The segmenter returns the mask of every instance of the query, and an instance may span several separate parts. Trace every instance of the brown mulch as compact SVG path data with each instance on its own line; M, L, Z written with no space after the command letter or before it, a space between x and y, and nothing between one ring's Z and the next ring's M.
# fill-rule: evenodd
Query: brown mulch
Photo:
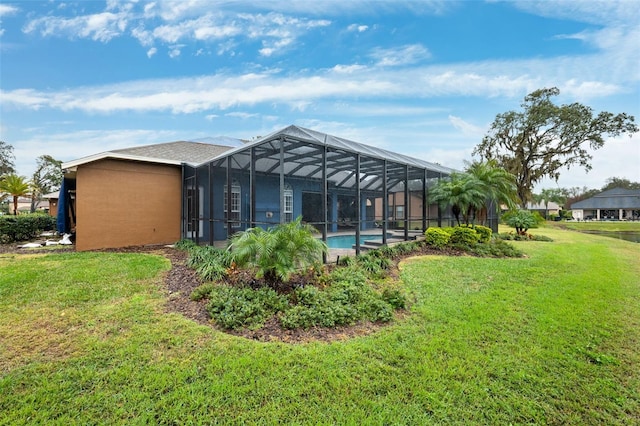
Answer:
M272 318L266 322L262 328L255 330L226 330L218 328L210 321L206 308L207 300L194 301L190 299L190 295L194 289L201 285L202 281L195 271L186 266L187 252L166 246L141 246L118 249L106 249L97 251L114 252L130 252L149 253L162 255L171 261L171 269L164 275L163 286L167 294L166 312L178 313L200 324L207 325L227 333L259 341L279 341L289 343L301 343L313 341L320 341L327 342L347 339L366 335L376 331L388 324L384 323L361 322L351 326L342 326L334 328L327 328L317 327L306 330L301 329L293 330L288 330L281 327L276 318ZM16 244L0 244L0 254L13 253L27 254L32 253L47 253L51 254L60 252L73 251L73 246L58 248L54 251L43 249L19 249ZM462 255L460 252L446 252L432 250L425 247L420 253L413 252L410 256L435 254L442 255ZM392 277L398 277L398 270L395 266L390 273ZM399 319L408 314L407 312L400 312L395 316ZM403 258L397 258L395 265Z

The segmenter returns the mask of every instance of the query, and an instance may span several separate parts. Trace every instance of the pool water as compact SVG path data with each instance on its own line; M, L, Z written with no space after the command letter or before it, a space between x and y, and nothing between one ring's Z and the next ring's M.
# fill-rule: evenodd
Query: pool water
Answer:
M356 242L356 238L355 235L336 235L332 236L327 236L327 246L330 248L344 248L351 249ZM375 234L373 235L360 235L360 243L361 245L370 240L382 240L382 234Z

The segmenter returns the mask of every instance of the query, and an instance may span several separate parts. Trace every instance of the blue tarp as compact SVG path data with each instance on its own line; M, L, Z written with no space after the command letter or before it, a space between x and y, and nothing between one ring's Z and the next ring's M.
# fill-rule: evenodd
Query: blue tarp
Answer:
M70 233L71 227L69 216L69 206L71 198L70 197L69 191L75 189L75 180L67 179L63 179L59 194L57 217L57 230L59 234Z

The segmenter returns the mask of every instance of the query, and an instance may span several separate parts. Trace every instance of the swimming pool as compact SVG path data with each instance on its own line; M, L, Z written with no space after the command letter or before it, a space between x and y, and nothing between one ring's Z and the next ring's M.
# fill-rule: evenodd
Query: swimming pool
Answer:
M327 237L327 244L328 248L351 248L355 245L356 241L356 236L352 234L350 235L335 235ZM375 240L382 240L382 234L375 234L371 235L360 235L360 245L365 244L366 241Z

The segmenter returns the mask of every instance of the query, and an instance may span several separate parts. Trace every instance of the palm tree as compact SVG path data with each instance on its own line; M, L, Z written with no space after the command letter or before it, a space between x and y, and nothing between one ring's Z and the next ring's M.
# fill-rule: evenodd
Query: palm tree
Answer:
M5 176L0 181L0 192L5 192L13 197L14 215L17 215L18 211L18 198L28 194L31 188L30 184L24 176L19 176L15 174L10 174Z
M431 201L437 203L443 208L451 205L451 211L455 218L459 226L460 224L460 216L462 213L464 221L469 224L469 218L472 217L472 224L475 219L475 213L484 203L486 197L478 180L468 173L452 173L448 179L440 180L430 191L429 196Z
M275 287L281 282L287 282L293 273L297 271L320 262L322 254L327 252L326 244L312 235L315 230L311 225L301 223L303 216L299 216L296 220L265 230L259 227L251 228L232 237L230 247L234 259L239 266L249 265L257 268L256 278L264 278L267 283Z
M490 206L493 205L496 211L500 211L500 204L506 205L509 209L513 209L517 208L519 199L518 200L516 181L515 176L499 166L495 160L490 160L485 162L473 162L467 165L466 172L472 176L477 180L480 189L485 195L485 200L489 201Z

